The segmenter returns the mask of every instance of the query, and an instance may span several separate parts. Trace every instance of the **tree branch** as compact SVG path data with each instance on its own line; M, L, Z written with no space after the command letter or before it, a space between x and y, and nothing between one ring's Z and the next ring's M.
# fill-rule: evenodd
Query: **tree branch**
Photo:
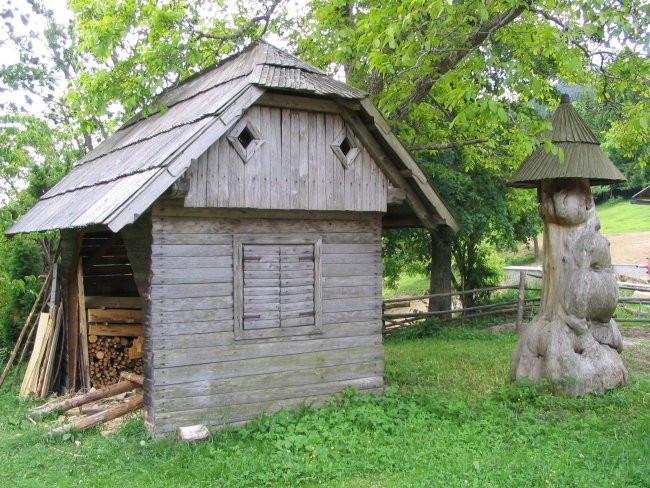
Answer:
M272 17L277 7L281 4L283 0L273 0L273 2L269 5L264 13L252 18L243 26L236 31L228 34L220 35L207 33L200 31L196 31L196 35L201 38L217 40L223 43L229 41L242 37L248 30L260 23L264 23L264 28L260 36L261 37L266 33Z
M436 150L440 150L453 148L471 145L481 144L486 142L490 139L484 138L477 138L461 141L453 141L448 143L440 144L424 144L407 146L408 151Z
M523 4L512 8L480 25L478 29L467 38L465 44L431 66L431 75L415 80L415 86L409 95L390 116L391 120L401 121L407 118L410 112L410 106L421 102L427 95L438 79L453 69L469 55L472 51L481 46L492 33L506 26L515 20L529 7L531 0L526 0Z

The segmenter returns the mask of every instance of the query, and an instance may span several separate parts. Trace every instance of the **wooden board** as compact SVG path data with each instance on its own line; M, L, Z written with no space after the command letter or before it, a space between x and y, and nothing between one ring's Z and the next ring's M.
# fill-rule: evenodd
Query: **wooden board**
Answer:
M387 194L388 180L366 149L358 143L360 153L346 169L335 156L331 145L346 124L338 113L317 113L297 108L275 108L267 106L252 106L242 117L256 128L264 142L251 158L244 162L234 150L225 136L218 140L201 156L193 161L188 171L190 182L185 204L189 207L203 207L309 210L336 210L385 212L387 208ZM352 129L348 128L351 139L355 139Z
M109 308L132 309L142 309L142 299L139 297L119 297L97 296L86 296L85 299L86 308Z
M143 332L143 327L140 325L112 324L108 325L102 324L91 324L89 326L89 334L99 336L135 337L142 336Z
M142 323L143 313L141 309L107 309L87 308L87 319L89 323Z
M153 246L149 349L145 354L150 367L148 390L152 404L150 416L157 429L162 425L178 427L195 412L198 421L220 425L225 421L215 417L221 404L250 405L247 411L261 413L262 405L277 407L300 395L300 399L318 397L330 386L334 392L346 385L364 385L364 378L381 378L383 368L381 338L381 277L380 214L357 214L357 220L326 214L328 219L294 218L287 212L260 211L265 218L256 217L257 211L234 210L231 215L219 209L184 209L170 206L154 206L152 213ZM192 384L228 385L232 393L190 389ZM237 337L234 332L237 310L243 311L242 320L247 320L246 336ZM216 253L233 260L222 267L212 266ZM299 164L295 169L290 184L303 185ZM186 395L172 393L180 386ZM316 316L320 322L318 330L313 327ZM380 388L380 383L373 383L369 390Z

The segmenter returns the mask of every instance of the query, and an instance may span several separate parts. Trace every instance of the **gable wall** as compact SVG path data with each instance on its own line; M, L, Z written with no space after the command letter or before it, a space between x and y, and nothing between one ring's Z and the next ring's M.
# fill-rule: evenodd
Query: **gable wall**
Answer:
M307 401L322 401L349 385L367 391L382 387L383 359L381 328L381 214L349 214L343 219L320 213L263 212L193 209L158 204L153 208L152 220L151 295L146 346L147 354L147 423L156 435L197 423L215 426L246 421L262 413L276 411L283 406L292 407ZM233 298L233 236L250 234L318 236L321 240L322 286L322 334L235 340Z
M244 115L258 130L264 142L249 161L244 163L225 136L213 144L188 170L189 192L185 200L185 206L193 207L370 211L386 212L388 180L364 148L347 170L337 158L330 146L345 124L339 114L263 106L252 106Z

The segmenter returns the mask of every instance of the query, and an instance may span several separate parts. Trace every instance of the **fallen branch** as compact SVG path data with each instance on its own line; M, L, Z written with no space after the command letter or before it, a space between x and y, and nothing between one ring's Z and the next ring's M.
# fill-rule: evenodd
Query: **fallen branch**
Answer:
M30 414L39 415L44 415L55 411L64 412L73 408L101 399L117 395L132 390L141 385L140 383L126 379L125 380L106 387L101 389L91 391L82 395L67 399L57 403L46 405L30 410ZM136 375L131 375L135 377Z
M94 426L104 423L122 416L131 411L142 407L143 403L143 395L137 395L127 402L114 408L108 409L100 413L86 417L74 422L63 425L54 429L47 434L48 437L58 436L70 431L80 432Z

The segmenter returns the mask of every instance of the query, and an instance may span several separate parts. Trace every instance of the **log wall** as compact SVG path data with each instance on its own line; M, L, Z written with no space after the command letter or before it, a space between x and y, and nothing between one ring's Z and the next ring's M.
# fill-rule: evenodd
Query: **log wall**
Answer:
M387 204L388 181L365 148L359 147L360 152L348 169L339 161L330 146L344 127L343 119L337 114L285 108L252 106L243 117L257 128L263 142L247 162L243 161L225 136L213 144L188 170L189 190L184 203L189 207L279 209L369 211L386 212Z
M148 400L147 423L156 435L200 422L213 427L245 421L263 413L324 399L348 386L376 391L382 387L383 351L381 340L381 251L380 243L381 213L346 214L345 220L326 213L305 214L286 212L243 214L226 210L187 209L158 203L152 213L151 295L146 346L145 391ZM233 305L233 236L242 234L308 235L322 240L322 333L236 340L234 332Z

